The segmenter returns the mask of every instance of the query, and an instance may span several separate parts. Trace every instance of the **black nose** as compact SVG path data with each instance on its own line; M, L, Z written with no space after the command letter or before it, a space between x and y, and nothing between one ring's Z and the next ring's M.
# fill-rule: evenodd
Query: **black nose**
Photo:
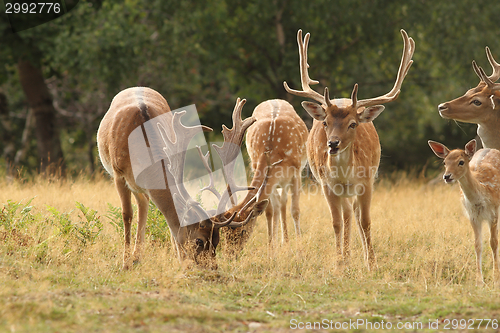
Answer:
M438 105L438 111L442 111L447 109L447 107L445 103L441 103L443 104Z
M341 143L340 142L339 140L334 140L336 141L328 141L328 146L333 149L339 147L337 146Z
M445 174L444 176L443 174L443 178L446 182L447 181L451 179L451 174Z
M198 238L197 240L196 238L196 245L199 247L203 247L204 245L204 244L203 240Z

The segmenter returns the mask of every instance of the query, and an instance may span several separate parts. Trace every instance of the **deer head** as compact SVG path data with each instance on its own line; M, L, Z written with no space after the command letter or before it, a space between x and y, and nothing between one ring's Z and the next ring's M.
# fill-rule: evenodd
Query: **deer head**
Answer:
M472 123L479 124L488 122L495 118L500 110L500 83L495 83L500 77L500 64L495 61L488 47L486 47L486 54L493 71L491 75L486 75L484 70L473 61L472 66L476 74L480 79L479 83L476 87L469 90L462 96L453 100L440 104L438 107L439 114L446 119L452 119L468 123Z
M234 169L237 157L239 153L244 134L247 128L254 123L255 119L251 117L244 120L240 119L242 108L246 101L238 98L233 114L233 128L229 129L223 125L224 142L222 146L212 145L220 158L223 166L222 171L227 184L225 191L221 195L215 188L212 170L209 165L209 153L203 154L201 148L197 147L199 154L204 166L209 173L210 183L199 192L208 190L218 198L217 210L207 211L195 200L191 196L185 187L183 180L183 173L187 148L190 141L199 131L199 126L187 127L181 123L181 119L185 112L176 112L172 118L172 124L174 139L160 130L161 135L165 144L164 150L167 156L168 164L162 168L168 181L170 190L181 226L185 226L184 239L179 242L190 244L184 246L184 250L191 253L197 264L214 267L215 250L219 242L219 229L225 227L242 227L262 213L263 209L256 209L243 220L234 221L240 211L234 211L228 215L228 205L230 200L234 200L236 192L254 189L235 184L234 175ZM259 201L257 196L254 206L261 207L267 205L267 200ZM182 136L177 134L182 132Z
M321 104L307 101L302 102L303 108L315 119L323 123L327 139L328 151L330 155L335 155L343 151L350 146L355 136L357 127L360 123L371 122L384 110L384 106L380 105L390 102L396 99L399 95L402 83L410 68L413 62L412 57L415 47L413 39L408 37L405 31L401 29L401 33L404 41L404 48L401 62L394 87L385 95L370 99L357 100L358 85L356 83L351 94L351 99L338 99L330 100L328 87L325 87L324 94L322 95L310 88L310 84L318 84L318 81L311 80L308 73L307 52L310 34L306 34L304 40L302 38L302 31L298 30L297 41L299 48L301 80L302 86L302 91L291 89L285 81L284 86L287 92L299 96L313 99Z
M469 163L476 151L477 143L475 138L467 143L464 150L456 149L451 151L444 145L435 141L429 140L428 143L435 155L444 160L445 172L442 179L447 183L452 183L461 179L469 169Z

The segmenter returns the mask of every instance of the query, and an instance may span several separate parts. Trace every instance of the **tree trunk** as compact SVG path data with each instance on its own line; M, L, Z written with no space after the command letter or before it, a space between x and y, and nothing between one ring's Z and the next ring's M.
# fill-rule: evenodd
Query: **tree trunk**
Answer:
M37 142L37 147L40 164L40 173L47 175L54 175L59 174L64 175L65 167L56 121L56 111L53 105L53 99L44 80L41 70L33 65L30 61L22 59L18 63L19 76L21 84L33 113L35 120L35 134Z
M1 141L2 139L3 151L1 154L5 161L6 165L6 174L11 176L13 167L12 165L13 155L15 151L15 144L13 139L12 126L10 119L8 106L7 99L6 95L0 90L0 127L3 133L0 136Z

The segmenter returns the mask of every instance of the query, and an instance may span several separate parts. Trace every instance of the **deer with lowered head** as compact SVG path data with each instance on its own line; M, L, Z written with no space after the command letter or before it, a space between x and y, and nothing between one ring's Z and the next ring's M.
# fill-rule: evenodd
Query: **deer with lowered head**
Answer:
M485 220L490 228L490 244L493 255L495 285L499 287L500 277L498 251L498 225L500 202L500 150L486 148L476 151L477 144L475 138L467 143L464 150L456 149L451 151L441 143L429 140L428 143L433 151L439 158L444 159L445 172L443 178L446 183L458 182L461 190L463 206L473 229L475 238L476 266L476 285L484 285L482 270L482 224Z
M330 210L336 241L336 251L340 263L347 263L350 256L350 229L354 211L356 215L365 259L369 270L377 266L371 238L371 222L370 209L373 187L380 160L381 150L378 134L372 122L384 109L383 104L393 101L398 97L404 79L413 61L411 60L415 47L413 39L408 37L405 31L401 30L404 43L403 53L395 84L387 94L371 99L357 100L358 85L355 83L350 99L330 99L328 87L324 89L323 96L309 87L320 82L310 79L308 72L307 51L310 36L308 32L302 40L302 31L299 29L297 36L299 50L302 90L293 90L284 82L285 89L292 94L314 100L320 104L307 101L302 102L302 106L314 119L307 143L307 156L312 173L321 185Z
M223 125L224 144L220 147L213 145L222 161L228 186L221 196L213 187L206 187L217 195L219 201L216 212L207 211L191 197L184 185L183 172L188 145L192 138L202 130L211 132L211 129L202 125L187 127L181 121L184 111L173 114L166 100L157 91L143 87L134 87L122 91L115 96L98 129L97 138L100 159L104 167L113 178L121 203L124 226L124 243L123 268L127 269L140 258L145 236L145 230L149 200L153 202L165 217L171 232L172 240L180 260L189 259L203 267L216 268L215 251L219 241L219 230L224 227L241 227L264 212L268 200L255 201L247 208L250 212L244 221L234 221L238 211L227 217L228 203L230 198L234 197L234 192L249 189L234 184L233 174L234 162L242 144L243 136L247 128L255 122L254 118L241 119L241 112L245 101L238 98L233 113L233 129L228 129ZM153 186L147 188L138 184L134 176L129 148L129 137L136 128L141 128L147 146L140 148L149 151L150 156L153 148L146 136L145 123L161 116L167 118L168 134L158 120L156 137L163 137L165 154L161 160L151 161ZM133 213L130 194L134 194L138 207L138 223L134 252L130 254L131 228ZM212 175L207 162L209 156L202 154L198 147L200 156L212 179ZM195 217L199 222L189 223Z
M443 118L456 120L461 122L478 124L477 133L481 140L484 148L491 148L500 149L500 83L495 83L500 77L500 64L495 61L488 47L486 47L486 54L493 71L491 75L486 75L484 70L473 61L472 65L476 75L480 78L480 82L476 87L469 90L462 96L453 100L443 103L438 106L439 113Z
M306 145L308 130L304 122L298 115L292 105L283 100L275 99L260 103L254 110L252 116L256 121L246 132L246 146L251 162L251 166L253 173L253 178L250 185L254 190L248 191L246 198L233 210L239 210L255 198L257 189L261 189L260 200L270 199L266 212L269 245L272 245L273 239L277 238L279 227L281 222L281 240L288 242L288 235L286 217L286 211L288 192L291 191L291 215L294 222L296 234L300 236L300 224L299 220L300 214L299 202L301 186L301 172L307 162ZM233 251L239 250L248 238L255 223L253 222L242 228L226 228L223 232L225 238L233 240ZM245 214L248 210L240 212L240 219L245 219ZM281 195L278 191L278 187L282 189Z

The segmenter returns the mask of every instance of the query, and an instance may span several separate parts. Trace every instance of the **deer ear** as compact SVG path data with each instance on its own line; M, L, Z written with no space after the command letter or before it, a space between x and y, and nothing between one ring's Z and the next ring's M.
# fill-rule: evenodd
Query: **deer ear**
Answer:
M306 111L315 119L319 121L323 121L326 117L326 113L323 107L319 104L307 101L303 101L301 104Z
M269 201L270 200L266 199L255 204L255 205L253 208L254 216L257 217L261 215L265 210L267 207L269 203Z
M465 147L465 152L467 156L471 159L476 151L477 147L477 143L475 139L473 139L467 143Z
M382 113L382 112L385 108L385 106L381 105L374 105L376 106L372 106L364 108L361 112L358 112L358 119L360 123L367 123L372 121Z
M428 143L430 147L436 155L437 156L440 158L444 159L449 153L450 152L448 148L442 144L431 140L429 140Z

